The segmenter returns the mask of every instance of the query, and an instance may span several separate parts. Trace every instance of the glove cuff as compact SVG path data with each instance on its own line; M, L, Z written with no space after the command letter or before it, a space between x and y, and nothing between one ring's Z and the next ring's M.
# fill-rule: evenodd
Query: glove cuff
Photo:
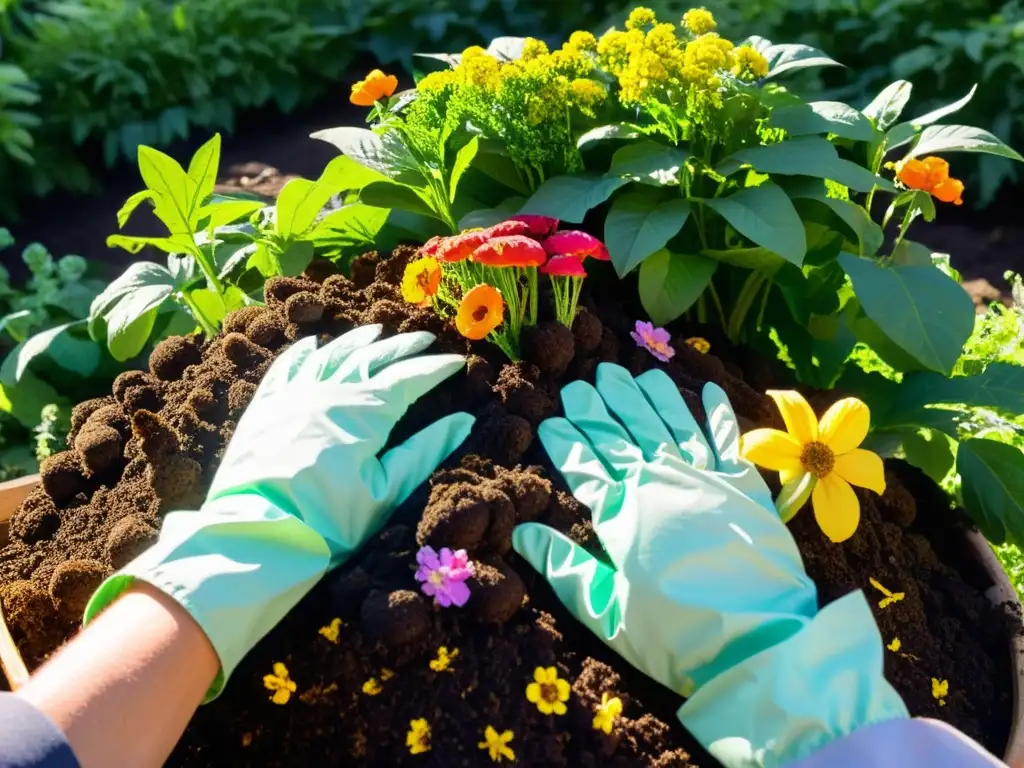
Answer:
M303 521L274 507L259 496L230 496L205 505L202 512L176 512L166 516L157 543L103 583L89 601L83 621L86 625L139 579L171 596L193 617L206 634L220 659L221 669L203 703L218 696L230 674L244 656L321 578L330 565L330 550L325 540Z
M739 663L706 683L676 713L681 722L725 768L776 768L808 756L832 741L863 727L883 721L910 717L902 699L883 676L884 653L882 641L865 597L858 590L828 605L805 627L785 641Z

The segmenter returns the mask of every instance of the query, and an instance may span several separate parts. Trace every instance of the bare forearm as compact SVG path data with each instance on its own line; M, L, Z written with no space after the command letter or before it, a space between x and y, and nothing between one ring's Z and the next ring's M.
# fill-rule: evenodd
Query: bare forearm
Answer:
M163 765L219 670L219 660L202 630L181 606L158 590L141 583L132 588L44 666L21 689L18 694L50 718L64 732L83 768L129 765L144 768Z

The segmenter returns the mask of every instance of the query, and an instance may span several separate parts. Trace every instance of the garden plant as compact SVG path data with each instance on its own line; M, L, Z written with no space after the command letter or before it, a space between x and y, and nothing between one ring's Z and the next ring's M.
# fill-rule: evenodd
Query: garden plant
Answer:
M674 713L713 678L699 621L676 632L686 674L643 656L567 592L538 552L557 551L594 577L588 588L629 615L658 614L666 579L632 584L632 554L658 562L680 531L644 540L664 517L657 476L686 464L720 473L723 495L745 498L744 515L776 525L758 530L800 586L798 601L809 618L867 594L856 636L878 624L886 679L913 715L945 719L999 755L1007 747L1013 694L1008 646L1020 623L986 598L964 535L973 523L993 544L1024 543L1024 325L1019 305L978 318L948 259L913 238L946 208L969 202L972 189L950 174L947 155L964 151L1022 160L990 132L952 122L964 101L906 120L911 84L897 80L861 110L836 101L807 102L785 87L790 73L837 64L820 50L755 38L732 43L704 8L667 21L636 7L622 26L599 36L577 30L560 47L517 37L420 59L429 70L413 84L378 69L352 85L351 102L367 109L367 127L339 127L313 135L341 150L317 180L293 179L274 203L214 195L220 137L204 145L186 166L147 146L137 152L145 188L125 203L117 224L149 204L168 232L154 239L111 235L110 246L164 251L167 264L141 260L93 300L86 327L93 341L122 362L154 345L147 370L121 373L109 394L79 403L72 415L67 450L44 461L41 485L10 520L11 541L0 552L0 600L21 653L35 667L73 632L95 587L155 542L165 514L201 508L235 427L256 445L246 408L275 413L259 383L277 358L299 379L305 351L352 333L411 349L466 355L466 367L405 410L381 451L392 449L443 415L466 411L476 418L467 440L339 567L329 574L239 663L222 695L196 715L170 765L220 765L228 754L253 764L655 765L711 768L704 723L683 731ZM726 586L748 579L743 556L684 567L711 611ZM621 486L640 495L639 518L614 490ZM343 359L315 375L356 376ZM576 437L594 452L576 456ZM675 632L651 623L649 636Z

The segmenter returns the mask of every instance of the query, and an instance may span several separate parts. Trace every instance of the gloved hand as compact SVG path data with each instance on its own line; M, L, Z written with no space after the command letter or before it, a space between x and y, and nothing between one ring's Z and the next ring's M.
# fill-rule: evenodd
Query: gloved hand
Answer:
M414 401L463 367L465 360L459 355L417 355L431 344L435 336L424 332L403 334L379 342L380 325L357 328L317 350L315 337L298 341L274 362L236 428L206 501L198 512L175 512L166 517L156 544L103 583L86 608L86 623L139 578L174 597L205 630L223 666L206 699L216 696L240 659L274 626L329 569L345 561L470 433L474 418L461 412L441 419L378 458L392 428Z
M599 560L556 531L539 524L523 524L514 531L514 548L546 577L563 603L582 623L639 670L689 699L678 712L681 722L728 768L781 765L809 754L836 737L873 722L908 716L900 697L884 679L882 642L866 601L858 591L818 612L815 586L805 573L796 545L774 509L770 493L754 467L739 457L739 425L723 390L709 383L703 393L710 441L706 438L667 374L656 369L634 379L620 366L603 364L597 370L597 388L575 381L561 391L565 418L550 418L540 426L539 438L576 497L592 510L593 525L610 561Z

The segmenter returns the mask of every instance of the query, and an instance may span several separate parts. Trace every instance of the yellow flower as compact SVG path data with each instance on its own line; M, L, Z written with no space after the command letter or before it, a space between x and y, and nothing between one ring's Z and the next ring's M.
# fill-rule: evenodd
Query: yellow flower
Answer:
M329 625L319 628L319 634L326 638L330 643L337 644L339 639L340 629L343 625L343 622L338 618L334 618Z
M692 8L685 13L682 20L683 23L692 34L699 36L714 31L717 25L712 13L705 8Z
M597 48L597 40L591 32L587 31L576 31L571 34L567 43L565 46L578 51L591 52L596 52Z
M406 743L412 755L422 754L431 750L430 738L431 736L431 729L426 719L421 718L410 721L410 728L407 734Z
M477 56L486 55L486 49L478 45L473 45L464 49L461 55L461 61L465 61Z
M873 587L884 595L883 599L879 603L879 608L884 609L890 605L905 599L905 593L901 592L894 593L889 590L873 577L869 577L869 582Z
M594 108L603 103L607 96L607 92L602 84L594 80L588 79L575 79L570 84L569 91L571 100L580 111L589 116L594 117Z
M438 648L437 658L430 661L429 666L435 672L450 671L451 662L460 654L457 648L450 652L446 646L442 646Z
M527 37L523 43L522 53L521 58L526 61L546 55L550 52L547 44L543 41L538 39Z
M622 713L623 707L621 700L617 697L610 698L607 692L602 693L602 701L598 706L592 722L593 729L602 731L606 734L610 734L612 730L615 719Z
M264 675L263 681L265 688L274 692L270 700L277 705L282 705L287 704L291 696L297 689L296 683L290 679L287 667L283 663L277 662L273 664L273 674Z
M860 506L851 484L870 489L881 495L885 490L884 466L879 455L858 447L866 437L870 426L870 410L863 402L855 398L845 398L834 403L819 421L803 396L794 391L768 391L780 410L788 432L771 429L755 429L742 437L740 451L745 458L761 467L779 472L783 487L776 504L782 519L787 522L811 497L816 521L829 540L837 543L849 539L859 526Z
M394 678L396 673L391 669L386 667L382 667L380 675L382 680L386 682Z
M485 53L462 60L457 70L464 83L477 86L484 89L492 90L500 86L500 62L494 57Z
M733 50L733 62L732 73L738 78L746 80L755 80L764 77L768 74L768 61L760 52L749 46L742 46Z
M535 681L527 686L526 695L528 701L535 704L541 713L547 715L564 715L568 711L565 703L570 697L570 686L567 681L559 678L556 667L536 667L534 677Z
M383 689L379 681L375 678L372 677L364 683L362 687L362 692L369 696L375 696L380 694Z
M636 7L630 13L625 25L628 30L640 29L649 24L655 23L656 19L655 13L652 9L644 7Z
M945 704L944 698L948 695L949 687L949 681L933 678L931 679L932 687L932 696L939 701L940 706L944 706Z
M685 340L686 344L695 350L703 354L709 353L711 347L710 343L703 337L690 337Z
M440 91L449 86L457 85L459 76L456 70L441 70L426 75L417 85L417 90L424 92Z
M900 652L902 645L901 641L899 637L895 637L887 646L888 650L895 652Z
M501 762L503 757L511 761L515 761L515 755L513 750L506 745L513 739L513 732L507 729L500 734L489 724L484 731L484 741L478 743L479 749L488 751L490 758L493 762Z
M406 302L423 306L432 296L436 295L442 278L442 271L440 263L434 258L429 256L412 261L407 265L403 274L402 285L402 295Z

